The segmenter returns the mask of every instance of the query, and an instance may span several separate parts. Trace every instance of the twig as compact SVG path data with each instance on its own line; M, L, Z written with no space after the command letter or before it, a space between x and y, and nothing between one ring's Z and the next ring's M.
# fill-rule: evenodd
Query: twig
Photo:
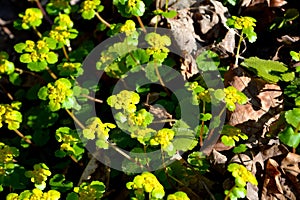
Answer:
M95 14L98 19L109 28L111 28L111 25L100 16L99 13L96 12Z
M33 145L32 141L28 138L23 135L19 130L14 130L15 133L19 136L27 143L31 145Z
M147 33L146 29L140 17L138 16L137 15L137 19L144 33Z

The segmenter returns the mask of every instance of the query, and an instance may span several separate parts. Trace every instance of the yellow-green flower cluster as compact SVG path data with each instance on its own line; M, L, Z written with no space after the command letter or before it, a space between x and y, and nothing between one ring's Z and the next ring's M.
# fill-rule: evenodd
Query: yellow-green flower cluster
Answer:
M19 15L22 19L22 23L21 25L23 29L29 29L31 27L35 27L39 26L42 22L43 15L40 9L36 8L28 8L27 10L26 8L25 14L19 14Z
M124 32L126 35L127 36L131 35L136 29L135 24L136 23L132 20L126 20L125 24L120 28L120 32Z
M173 140L175 133L173 130L166 128L162 128L164 129L159 130L155 136L150 140L150 145L156 146L157 145L161 145L162 149L166 149L171 150L173 149L173 146L171 141Z
M143 172L141 175L137 175L132 182L128 182L126 185L127 188L131 190L135 190L138 192L143 192L150 193L152 198L155 199L161 199L163 198L165 194L163 186L160 183L157 179L156 176L149 172Z
M54 110L57 110L61 108L61 104L69 97L72 97L73 93L73 92L71 89L72 86L70 82L66 79L60 78L62 79L58 79L53 85L52 83L48 83L47 87L48 89L48 97L50 101L49 104L49 106L55 108Z
M251 172L247 170L247 168L240 164L234 163L232 163L228 165L228 171L231 172L232 172L232 176L235 177L235 184L240 187L245 187L247 182L249 182L253 184L253 185L257 185L258 183L255 177Z
M30 178L31 182L33 182L38 189L43 190L46 186L46 182L45 182L51 174L51 173L49 169L46 164L42 163L39 163L34 165L34 170L32 171L26 171L25 174L26 177Z
M186 193L181 191L177 191L179 192L175 192L174 194L171 194L167 196L167 200L190 200L190 199Z
M80 200L97 200L102 198L105 191L105 186L102 182L98 181L93 181L90 183L83 182L79 187L75 187L74 190L79 196L77 199Z
M68 127L62 127L56 130L56 138L58 142L62 142L60 149L69 153L70 152L73 154L75 154L75 148L74 150L73 146L80 142L80 140L77 134Z
M91 140L96 139L96 145L100 148L106 149L108 148L108 144L109 134L110 129L112 129L116 127L116 125L111 123L103 123L100 118L96 117L95 117L88 119L86 123L87 125L85 129L83 130L83 134L86 139Z
M136 111L136 105L134 104L138 104L140 100L140 98L138 94L134 92L126 90L122 90L121 92L115 95L110 96L107 100L108 105L115 108L115 109L120 110L122 109L123 110L127 113L132 113Z
M54 23L55 23L51 30L49 34L49 37L54 39L55 40L59 43L58 47L62 47L60 46L65 45L69 46L70 44L70 39L73 39L77 37L78 31L74 29L72 29L73 25L73 21L70 19L69 15L65 14L60 14L59 16L55 18Z
M83 10L86 11L94 10L96 9L99 4L100 6L101 1L99 0L85 0L83 3Z
M228 86L230 87L224 88L225 98L226 106L228 109L228 110L232 111L236 109L235 103L241 104L245 104L248 100L247 96L241 92L239 91L234 87L232 86Z
M15 165L14 162L14 158L18 156L19 156L19 151L17 148L13 147L11 147L1 142L0 143L0 177L6 174L8 174L12 173Z
M27 190L23 191L19 196L17 193L10 193L6 198L6 200L18 200L22 199L23 200L25 196L26 198L26 200L59 200L61 196L59 191L54 190L50 190L46 192L44 192L41 190L36 188L31 191Z
M0 129L3 125L3 122L7 124L9 130L17 130L20 126L21 121L22 123L22 115L18 110L20 109L21 103L19 102L14 102L10 104L12 105L6 104L0 104Z
M255 24L256 20L254 18L246 16L241 17L233 16L232 15L232 19L235 20L234 26L236 29L240 29L240 30L244 28L247 29L252 28L250 27L254 27L257 25Z
M5 74L3 73L10 74L14 71L14 63L11 62L7 60L9 56L8 55L6 52L2 51L0 53L0 74Z
M153 55L153 58L158 61L162 61L166 58L169 51L169 49L165 46L170 46L171 44L171 40L167 35L163 35L163 36L154 32L150 32L152 33L148 33L145 37L145 39L151 47L147 48L146 52L150 55Z
M15 149L11 149L13 148L9 146L4 144L5 143L0 142L0 163L7 163L13 161L14 157L16 157L15 153Z
M148 112L144 109L142 109L138 111L133 113L130 113L128 117L128 121L129 125L135 125L145 127L147 126L152 122L153 116Z
M68 76L72 75L75 76L79 76L83 71L83 69L81 67L81 63L73 63L69 62L66 62L62 63L58 65L57 64L57 68L59 71L59 75L64 76Z

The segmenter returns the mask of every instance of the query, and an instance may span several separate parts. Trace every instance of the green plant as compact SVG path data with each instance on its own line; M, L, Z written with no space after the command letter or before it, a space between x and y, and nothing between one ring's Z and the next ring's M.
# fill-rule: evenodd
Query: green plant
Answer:
M254 185L257 185L258 183L255 177L251 172L247 170L247 168L240 164L235 163L231 163L230 165L229 163L227 170L232 173L232 175L235 179L235 185L229 190L225 190L226 197L224 198L226 199L237 200L235 199L241 198L245 198L247 193L247 191L245 188L247 182L248 182Z
M144 172L140 175L135 176L135 177L132 182L128 182L126 185L127 188L131 190L134 190L135 197L140 200L145 199L145 192L148 193L148 198L151 200L161 199L165 196L165 192L163 187L159 182L156 177L156 176L149 172Z
M231 28L238 29L236 30L241 30L241 32L239 36L239 41L237 47L236 55L235 66L237 66L239 57L241 44L244 39L244 37L248 39L251 43L255 42L257 38L257 35L254 29L256 21L254 18L246 16L239 17L235 16L230 17L232 18L228 18L226 24Z

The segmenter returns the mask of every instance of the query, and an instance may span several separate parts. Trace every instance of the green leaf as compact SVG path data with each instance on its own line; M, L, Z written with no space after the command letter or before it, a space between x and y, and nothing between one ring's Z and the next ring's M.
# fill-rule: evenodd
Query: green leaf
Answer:
M14 48L17 53L22 53L24 49L25 49L27 45L24 43L19 43L15 45Z
M227 136L228 135L223 135L221 138L222 143L227 146L235 146L235 142L233 138L232 140L232 138Z
M26 54L22 54L20 57L20 62L24 63L28 63L32 62L31 55L29 53L25 53Z
M46 59L49 64L53 64L57 62L58 61L58 57L54 52L50 52L47 54L47 58Z
M94 18L95 14L95 11L93 10L86 10L88 11L83 11L82 13L82 17L87 20L89 20L93 18Z
M285 117L286 121L290 124L295 128L300 128L300 108L295 108L292 110L290 110L285 113Z
M49 184L51 187L51 189L57 190L61 192L65 192L72 189L73 187L73 183L69 181L66 181L65 176L61 174L56 174L50 179Z
M300 52L290 51L290 54L293 60L297 62L299 62L300 60Z
M198 141L196 140L194 131L189 129L189 126L184 122L180 120L179 120L177 121L176 121L172 128L173 131L174 129L175 135L175 136L173 140L173 145L175 150L179 150L184 151L191 150L196 146Z
M158 78L156 73L155 68L158 64L154 62L150 62L146 65L145 70L146 76L150 81L154 82L158 81Z
M299 133L295 133L292 127L290 126L288 126L285 130L280 133L279 132L279 137L280 141L289 146L295 148L297 148L300 142L300 135Z
M247 150L247 146L245 144L241 144L236 147L234 147L233 151L235 154L239 154L245 152Z
M47 67L48 66L46 61L41 61L39 62L31 62L27 64L28 69L30 69L32 71L39 72L45 70Z
M282 76L288 69L285 64L282 63L277 61L260 59L261 58L255 57L251 57L249 58L244 60L244 61L241 65L257 73L258 76L264 79L269 82L274 83L278 82L279 80L283 80Z
M42 87L42 89L41 87L38 93L38 95L39 99L43 100L47 100L48 96L48 88L45 86Z
M212 114L208 113L203 114L202 112L200 115L200 118L198 118L202 121L207 121L211 119L212 118Z
M167 18L175 18L173 17L177 16L177 12L174 10L169 10L171 11L163 12L162 11L162 16L166 17Z
M132 8L131 13L132 15L137 16L142 16L144 14L145 10L145 5L143 1L139 0L137 0L136 4L134 8Z
M196 58L196 62L198 67L201 71L212 71L217 70L220 63L220 60L218 54L217 54L212 51L208 50L203 52Z

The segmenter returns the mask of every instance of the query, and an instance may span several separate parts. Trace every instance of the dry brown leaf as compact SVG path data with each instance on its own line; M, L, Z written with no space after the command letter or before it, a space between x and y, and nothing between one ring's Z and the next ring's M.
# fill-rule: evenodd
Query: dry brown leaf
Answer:
M300 156L297 154L293 153L289 153L282 161L281 163L281 167L290 181L291 181L294 189L298 197L300 194L300 183L298 177L300 170L299 166L300 164Z
M235 42L235 37L236 33L233 28L232 30L231 28L229 29L228 30L228 31L225 36L219 44L218 42L218 46L223 49L224 49L228 52L232 54L234 54L235 46L236 45Z
M262 198L263 198L267 199L268 194L272 194L276 193L283 194L283 190L279 179L281 175L281 172L279 171L279 167L278 163L274 160L272 159L268 159L266 166L264 183L263 185L262 194Z
M281 98L282 93L281 88L277 85L268 83L261 79L257 78L251 78L251 75L249 74L241 68L238 67L233 69L229 70L225 76L225 83L233 86L244 93L248 97L249 101L246 105L241 105L237 104L234 112L228 113L229 121L229 125L236 126L241 129L244 133L249 134L256 134L260 133L263 134L267 132L270 124L279 118L279 114L282 109L282 104L283 102Z

